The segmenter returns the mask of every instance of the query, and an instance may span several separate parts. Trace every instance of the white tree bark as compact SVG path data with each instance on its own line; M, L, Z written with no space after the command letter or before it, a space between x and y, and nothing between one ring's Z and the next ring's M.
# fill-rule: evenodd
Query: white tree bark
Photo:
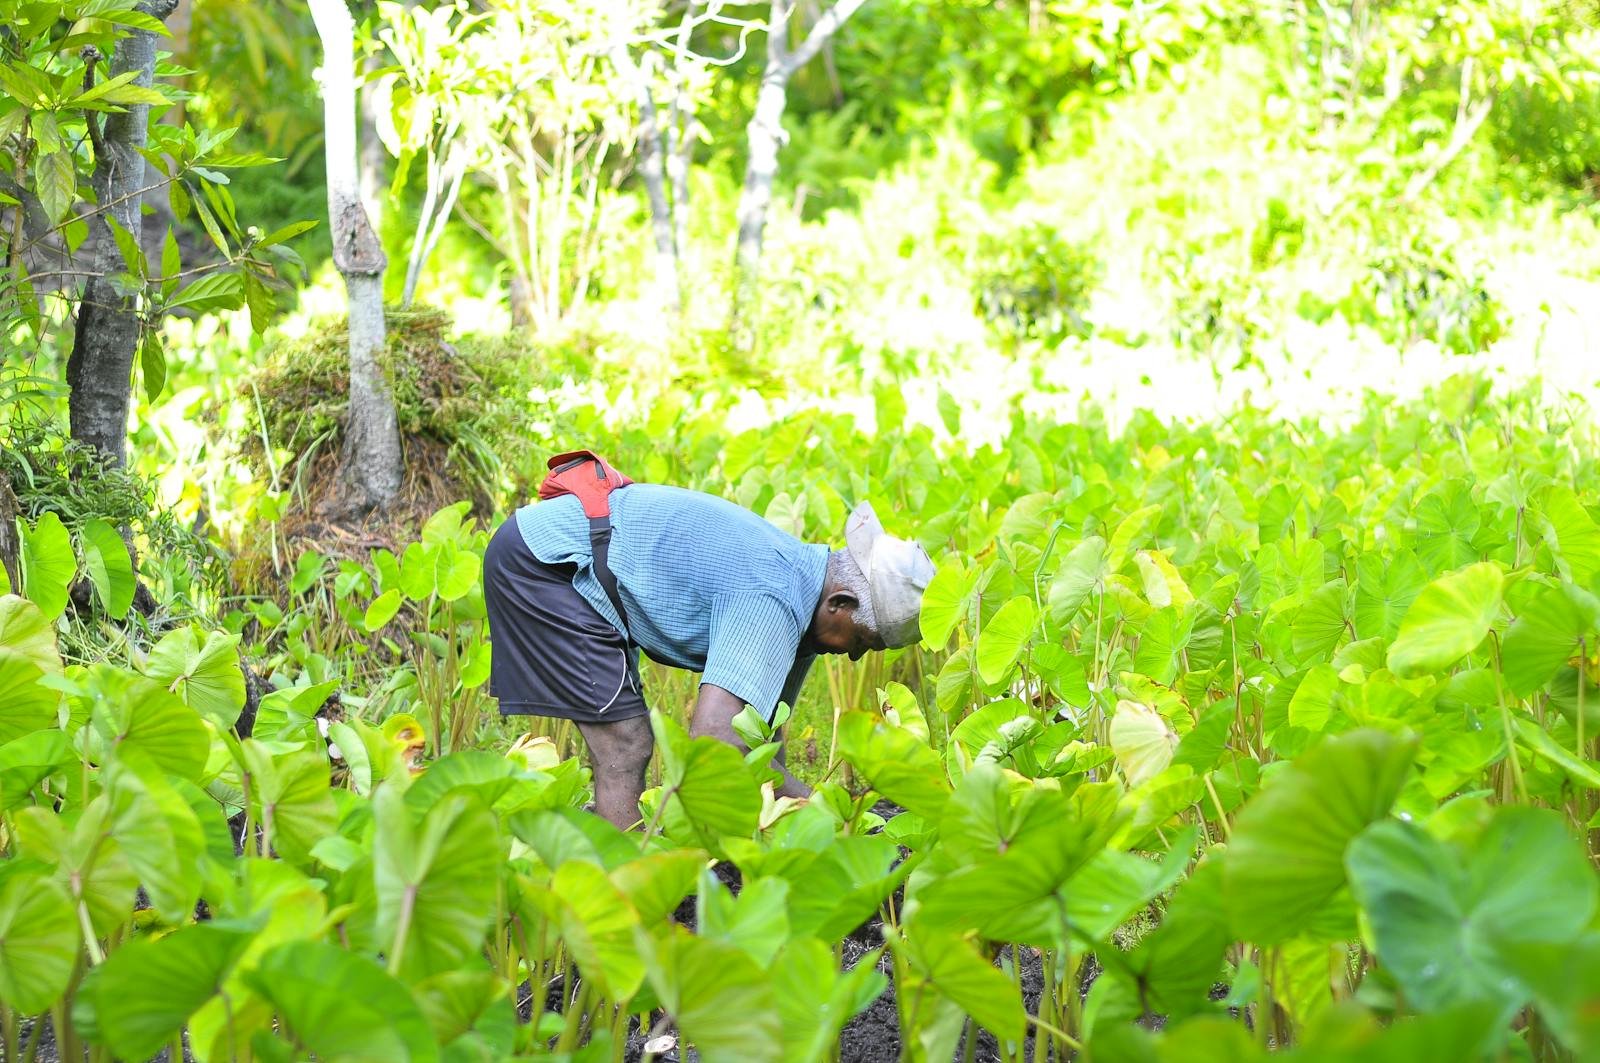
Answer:
M338 517L358 518L390 504L398 494L402 477L402 454L393 399L378 358L386 343L382 279L387 260L362 203L357 153L354 24L344 0L310 0L310 7L323 49L322 84L325 109L325 144L330 223L334 261L344 279L348 296L350 369L349 412L345 432L342 477L346 492L336 507Z
M860 8L866 0L837 0L816 22L800 46L791 53L788 49L789 24L797 0L771 0L767 39L767 58L755 108L747 129L748 157L746 173L737 210L738 236L730 333L736 348L748 350L753 346L753 329L765 226L772 198L772 188L778 169L778 155L785 136L781 121L786 108L787 85L793 74L816 56L826 42Z
M653 68L647 51L645 62L635 64L625 44L619 45L612 53L613 63L634 88L639 115L636 133L639 150L639 170L645 185L650 209L655 247L654 264L656 297L662 308L676 313L682 308L678 264L679 249L673 229L673 211L667 194L662 131L652 83Z

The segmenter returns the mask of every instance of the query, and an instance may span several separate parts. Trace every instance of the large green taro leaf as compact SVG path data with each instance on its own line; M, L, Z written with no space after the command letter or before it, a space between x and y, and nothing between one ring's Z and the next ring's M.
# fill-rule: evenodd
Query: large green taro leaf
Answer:
M66 733L59 730L40 730L0 745L0 812L8 811L29 802L31 792L41 781L70 764L75 766L77 759Z
M374 961L323 942L301 940L284 943L265 953L245 979L252 990L271 1004L283 1022L286 1034L326 1063L429 1063L439 1057L430 1026L405 986L384 972Z
M934 649L943 649L957 626L966 617L970 595L976 585L979 574L977 570L968 571L957 558L949 558L939 566L923 595L920 616L920 628L924 644Z
M1190 877L1178 887L1158 927L1140 943L1129 959L1132 974L1137 980L1147 1006L1175 1021L1208 1007L1209 993L1218 980L1227 948L1232 941L1222 903L1222 861L1213 858L1202 861Z
M114 620L121 620L131 606L135 595L136 581L129 549L116 528L104 520L92 519L85 523L81 532L85 569L107 614Z
M1389 668L1402 677L1422 676L1445 670L1476 648L1487 634L1500 609L1504 577L1498 564L1482 561L1443 576L1426 585L1407 611L1388 655Z
M1527 593L1516 618L1507 631L1501 649L1501 670L1507 686L1517 697L1525 696L1540 688L1586 646L1594 646L1595 632L1600 629L1600 601L1583 589L1564 584L1538 586Z
M188 626L174 630L164 637L151 652L145 671L150 677L180 696L187 705L221 729L233 727L246 701L246 687L237 652L238 637L218 631L208 633L203 645L199 643L194 629Z
M1590 931L1574 940L1556 943L1500 945L1497 956L1515 976L1531 990L1541 1015L1556 1035L1578 1059L1588 1060L1600 1058L1600 932Z
M1411 764L1412 743L1385 732L1361 730L1325 740L1280 771L1240 812L1224 859L1222 900L1237 937L1261 945L1277 944L1310 931L1344 891L1346 882L1344 859L1347 846L1365 827L1388 814Z
M1107 565L1107 543L1100 536L1091 536L1072 548L1058 569L1051 583L1047 600L1049 613L1053 621L1061 626L1069 623L1097 588L1103 588L1105 578L1110 574Z
M117 759L140 755L166 774L196 782L202 775L210 752L210 734L196 712L154 680L102 667L96 671L96 678L102 685L91 716L95 731Z
M496 818L479 800L466 793L442 798L417 825L399 789L387 783L378 789L372 802L377 828L373 848L373 869L376 891L378 940L386 949L390 971L412 981L452 968L479 950L495 905L503 857Z
M1409 823L1376 823L1351 845L1347 857L1352 886L1372 928L1379 959L1401 985L1408 1003L1425 1012L1473 1001L1493 1002L1511 1014L1529 994L1501 953L1505 947L1568 942L1580 934L1594 914L1600 883L1558 814L1548 810L1505 806L1465 854Z
M118 1059L148 1059L180 1032L193 1014L223 989L233 967L255 934L254 926L211 922L185 927L161 938L140 938L117 949L99 966L90 971L79 992L73 1014L74 1025L91 1040L109 1047Z
M956 933L913 920L908 923L903 940L891 939L891 947L904 955L915 976L931 984L935 991L962 1009L977 1023L999 1037L1019 1041L1026 1027L1026 1014L1015 988L1004 974L976 952L972 943Z
M71 979L79 945L79 933L73 909L66 892L45 873L18 865L0 866L0 997L15 1013L35 1015L52 1006L65 991Z
M58 651L54 629L42 611L33 602L16 595L0 595L0 648L12 651L31 661L44 672L53 674L62 672L62 662Z
M781 1022L785 1063L820 1063L827 1059L845 1023L875 1000L886 986L886 979L877 969L877 950L860 958L850 970L840 973L829 948L817 939L801 938L787 944L770 967Z
M644 966L635 943L635 932L641 925L638 914L601 868L585 861L573 861L558 868L551 882L551 894L557 900L556 915L562 937L580 968L608 1000L623 1002L632 997L644 979Z
M651 987L676 1022L685 1040L691 1042L706 1063L777 1063L784 1058L782 1025L770 975L734 945L704 939L669 924L659 936L640 931L637 938Z
M53 620L63 613L67 604L69 587L77 570L77 561L68 532L55 512L44 512L31 530L24 524L21 529L20 556L24 592L39 608L47 618Z
M711 737L689 738L680 725L660 712L651 712L651 723L663 764L663 788L661 800L667 801L668 825L676 836L688 835L702 846L714 849L719 836L749 837L757 827L761 808L761 795L755 780L734 748Z
M157 768L142 756L120 757L107 772L110 799L110 830L158 914L168 922L177 923L189 918L201 890L200 862L206 850L203 829L191 806Z
M1398 633L1401 621L1427 581L1426 572L1410 550L1401 550L1390 557L1372 551L1362 554L1357 561L1357 580L1353 619L1358 636L1362 638L1392 638Z
M59 694L39 682L44 673L35 661L22 653L0 647L0 743L11 742L56 724Z
M877 791L911 811L930 819L936 819L942 812L951 791L944 779L939 759L930 746L905 729L891 726L871 713L849 711L840 717L837 734L839 755L853 765Z
M329 767L324 755L317 751L297 748L277 752L275 746L247 738L241 744L244 764L250 776L250 796L258 823L268 835L269 845L289 861L301 866L309 865L311 847L334 832L337 825L337 811L329 785Z
M1600 529L1570 487L1554 485L1540 492L1537 514L1537 523L1562 575L1581 585L1588 585L1600 567Z
M999 683L1006 678L1033 635L1037 615L1034 600L1025 596L1018 596L1007 602L980 631L975 652L980 677L987 684Z

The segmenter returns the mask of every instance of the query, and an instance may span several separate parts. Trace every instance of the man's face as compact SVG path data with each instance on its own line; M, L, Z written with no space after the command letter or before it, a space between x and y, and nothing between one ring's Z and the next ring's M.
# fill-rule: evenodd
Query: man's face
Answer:
M810 647L814 653L847 654L853 660L859 660L866 652L887 649L881 637L875 631L857 622L854 600L846 596L835 595L823 603L817 611L810 634Z

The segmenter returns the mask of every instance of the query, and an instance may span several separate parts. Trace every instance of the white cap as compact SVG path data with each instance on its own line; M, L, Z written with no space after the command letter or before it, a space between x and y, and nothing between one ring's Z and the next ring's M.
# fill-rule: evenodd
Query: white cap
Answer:
M866 577L879 634L890 648L910 645L920 638L919 618L923 594L934 573L934 565L921 545L887 534L869 502L862 501L847 519L845 534L848 550Z

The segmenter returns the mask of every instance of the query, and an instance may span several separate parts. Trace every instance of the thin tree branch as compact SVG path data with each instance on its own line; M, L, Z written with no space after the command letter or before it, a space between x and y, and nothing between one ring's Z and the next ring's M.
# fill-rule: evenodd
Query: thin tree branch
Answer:
M791 74L802 67L818 54L826 41L864 4L866 0L838 0L813 26L800 46L785 57L785 66Z

